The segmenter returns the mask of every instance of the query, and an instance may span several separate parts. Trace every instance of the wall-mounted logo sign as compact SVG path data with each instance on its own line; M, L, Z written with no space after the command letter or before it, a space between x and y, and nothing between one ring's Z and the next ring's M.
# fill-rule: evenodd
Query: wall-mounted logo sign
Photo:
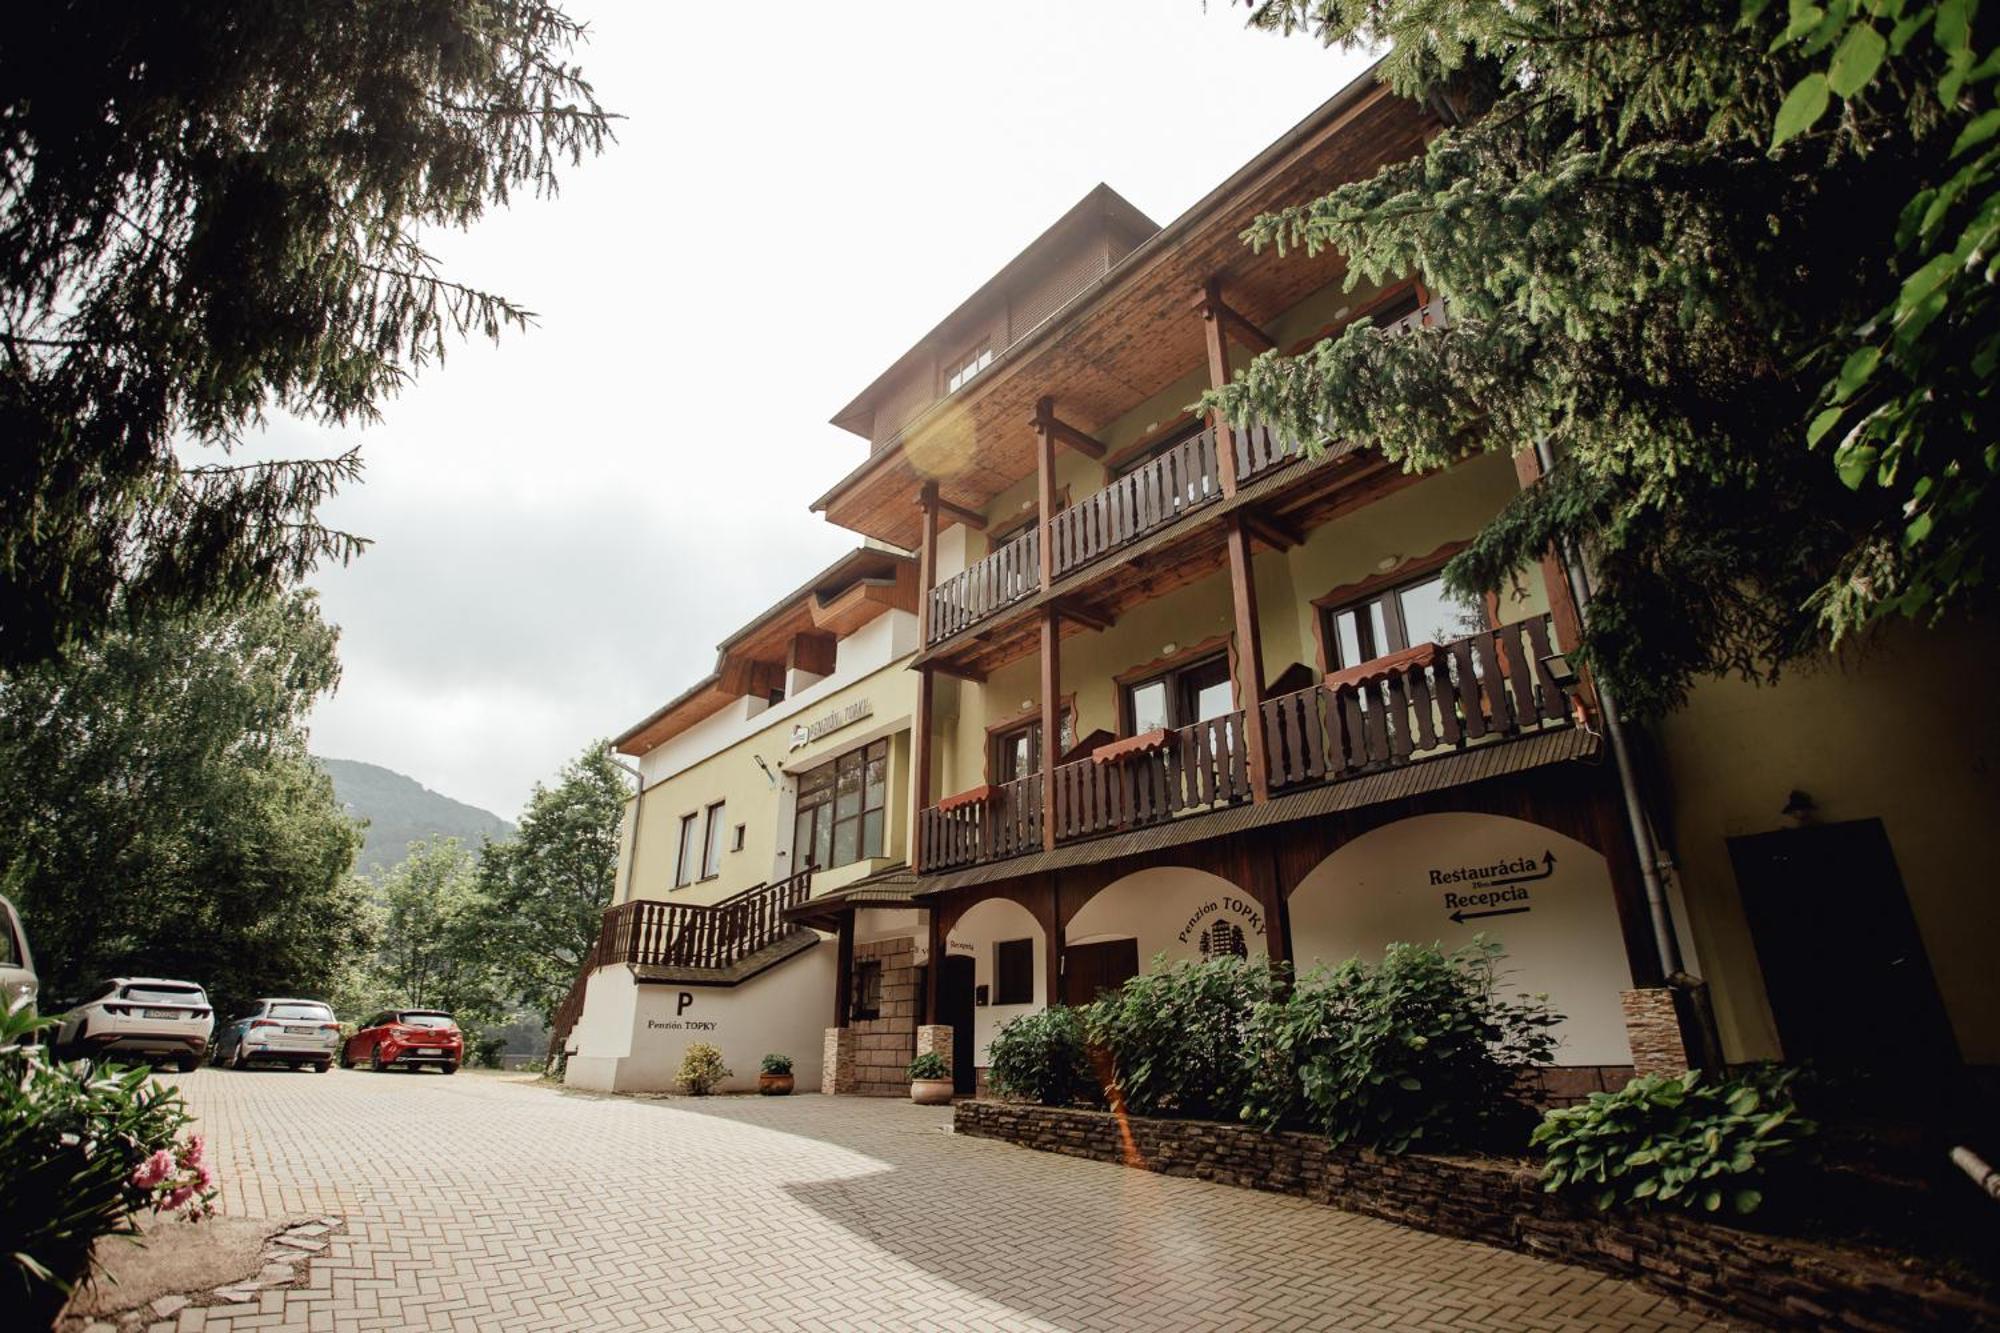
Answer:
M1432 868L1428 872L1430 886L1465 885L1467 890L1442 893L1443 906L1451 920L1461 924L1473 919L1527 913L1533 909L1528 884L1553 877L1557 860L1550 849L1539 856L1523 855L1484 866L1462 866L1445 869Z
M872 701L863 698L851 702L829 714L810 723L801 724L794 727L789 748L796 751L828 734L872 715Z
M678 992L674 1018L670 1020L648 1019L646 1025L647 1031L715 1031L719 1026L717 1020L703 1020L684 1017L694 1003L695 997L690 991Z
M1182 945L1194 943L1203 959L1226 957L1248 958L1249 954L1248 942L1251 937L1264 935L1262 912L1255 903L1229 894L1202 903L1176 937Z

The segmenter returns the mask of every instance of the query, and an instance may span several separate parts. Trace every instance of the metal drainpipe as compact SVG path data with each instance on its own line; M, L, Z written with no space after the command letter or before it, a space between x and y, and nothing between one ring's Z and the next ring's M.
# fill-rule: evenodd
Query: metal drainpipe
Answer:
M1607 738L1610 743L1630 830L1637 850L1649 915L1664 979L1670 981L1685 970L1660 871L1661 856L1641 797L1628 742L1612 691L1601 677L1595 682ZM1559 553L1581 621L1590 601L1590 589L1579 560L1565 551ZM1545 440L1537 439L1534 444L1542 475L1547 477L1553 463Z
M635 791L633 824L624 890L619 900L621 904L632 900L640 835L645 785L641 770L608 754L609 761L635 779Z

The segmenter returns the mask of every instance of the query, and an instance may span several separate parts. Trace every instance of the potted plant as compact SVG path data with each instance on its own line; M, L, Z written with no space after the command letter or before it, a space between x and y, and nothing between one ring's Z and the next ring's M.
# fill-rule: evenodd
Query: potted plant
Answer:
M758 1084L760 1095L789 1095L794 1089L793 1062L790 1056L770 1052L762 1058Z
M954 1083L951 1069L942 1056L935 1052L927 1052L916 1057L908 1067L913 1102L920 1105L942 1105L950 1102L954 1093Z

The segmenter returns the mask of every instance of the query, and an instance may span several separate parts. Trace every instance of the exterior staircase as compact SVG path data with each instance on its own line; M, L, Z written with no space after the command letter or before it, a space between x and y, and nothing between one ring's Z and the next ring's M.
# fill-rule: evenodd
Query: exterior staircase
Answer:
M580 966L576 980L552 1019L550 1057L560 1054L583 1011L589 977L601 967L629 964L644 980L722 985L737 985L819 943L815 931L784 919L785 911L804 902L810 894L810 869L779 882L757 885L714 904L705 905L638 899L605 910L597 939Z

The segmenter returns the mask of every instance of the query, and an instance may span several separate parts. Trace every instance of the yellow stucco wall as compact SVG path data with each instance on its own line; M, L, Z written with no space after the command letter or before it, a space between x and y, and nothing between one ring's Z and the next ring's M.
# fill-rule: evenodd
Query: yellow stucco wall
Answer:
M2000 1063L2000 971L1991 960L1993 941L2000 936L2000 901L1988 838L2000 809L2000 712L1986 703L1971 664L1994 661L2000 638L1994 626L1934 630L1897 629L1846 660L1789 671L1778 686L1761 688L1735 680L1706 682L1695 688L1687 705L1656 728L1672 785L1675 843L1691 927L1729 1053L1736 1059L1776 1058L1780 1050L1727 850L1726 838L1789 827L1781 812L1794 788L1812 796L1820 822L1881 819L1964 1058L1977 1063Z
M773 721L739 741L646 789L632 896L698 903L713 902L789 872L775 862L779 846L790 841L789 816L784 817L784 777L841 755L889 730L891 737L883 861L908 857L910 767L907 718L915 711L916 679L904 657L826 696L809 699L797 712L773 710ZM680 820L687 813L699 814L717 799L727 802L724 839L736 823L746 824L744 849L724 852L718 876L677 889L673 886ZM794 726L824 717L863 697L871 701L872 714L794 751L790 748ZM625 853L620 865L619 894L623 899L631 852L629 801ZM755 760L760 755L780 779L775 788ZM814 886L818 892L839 881L836 871Z

